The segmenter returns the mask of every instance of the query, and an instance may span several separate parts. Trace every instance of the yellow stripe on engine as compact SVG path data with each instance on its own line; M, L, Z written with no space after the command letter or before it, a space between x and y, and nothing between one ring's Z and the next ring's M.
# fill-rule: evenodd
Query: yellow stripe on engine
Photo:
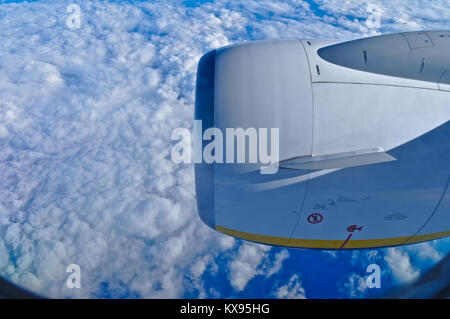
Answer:
M271 236L250 233L234 230L216 225L215 227L217 231L224 233L228 235L250 241L267 244L281 246L304 248L329 249L339 249L342 245L345 239L333 240L311 239L302 239ZM413 237L407 236L403 237L385 238L375 239L349 240L342 249L372 248L379 247L392 246L415 243L437 239L450 236L450 231L445 231L431 234L419 235Z

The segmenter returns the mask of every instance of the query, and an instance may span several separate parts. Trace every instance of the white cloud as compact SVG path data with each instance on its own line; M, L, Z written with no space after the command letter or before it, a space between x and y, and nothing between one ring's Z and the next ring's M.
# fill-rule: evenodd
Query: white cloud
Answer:
M2 5L2 24L0 50L4 56L0 64L1 119L0 142L0 187L1 219L0 273L17 282L43 294L55 297L125 296L158 297L181 297L192 285L192 280L196 281L198 296L203 296L201 277L220 253L233 248L235 240L218 234L204 226L197 217L193 185L194 179L192 166L176 166L170 159L170 132L175 127L192 125L193 88L197 61L200 55L215 45L229 44L225 34L222 41L209 43L204 36L223 33L223 22L210 25L206 30L199 22L208 12L193 13L194 30L190 30L191 21L179 7L163 4L142 4L153 16L136 5L87 1L80 4L83 15L81 29L68 29L65 24L67 2ZM82 273L82 290L70 290L65 287L66 266L72 263L80 264ZM225 12L228 28L236 29L234 23L240 19L237 14ZM191 42L192 36L203 40Z
M411 255L412 255L422 262L426 262L437 263L445 256L434 247L434 242L423 242L425 243L420 243L418 244L405 247L405 250Z
M306 299L305 289L302 286L302 281L301 283L300 278L297 274L293 274L286 285L283 285L276 288L273 294L276 298L283 299Z
M347 276L346 282L344 282L342 288L341 286L340 291L344 293L351 298L361 298L365 295L367 287L367 278L366 278L355 273L351 273L351 274Z
M270 258L271 247L257 244L243 243L245 244L241 245L231 261L229 267L229 275L230 283L236 291L240 291L244 290L249 281L258 275L268 278L277 273L282 269L283 261L289 257L289 252L285 249L282 250L274 255L274 258Z
M238 252L231 261L229 267L229 274L230 282L233 288L238 291L242 291L246 286L249 281L257 275L262 273L260 266L267 257L268 259L268 252L270 251L271 247L263 245L243 243L239 248Z
M284 260L288 259L289 258L289 254L288 250L284 249L276 254L275 255L275 259L272 264L268 263L265 266L264 274L267 278L279 272L282 268Z
M330 256L331 258L336 259L338 256L338 252L335 250L325 250L322 252Z
M388 248L386 254L384 258L390 268L395 279L400 283L404 283L409 282L417 278L420 272L411 264L410 257L407 253L398 248Z
M435 1L407 0L397 0L391 1L373 0L369 2L363 2L356 0L348 0L344 2L339 0L316 0L320 8L325 11L327 15L340 18L342 26L349 29L359 30L359 32L371 32L370 28L367 28L365 22L369 15L367 8L369 4L377 6L381 12L381 27L378 31L388 32L409 31L423 29L446 29L446 24L450 17L450 11L448 5L444 2ZM350 23L355 17L360 21L359 25ZM345 19L348 23L344 23Z

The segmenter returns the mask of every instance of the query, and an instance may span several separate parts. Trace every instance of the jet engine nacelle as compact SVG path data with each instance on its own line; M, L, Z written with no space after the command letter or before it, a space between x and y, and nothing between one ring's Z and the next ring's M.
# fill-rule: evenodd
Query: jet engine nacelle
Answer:
M195 118L202 128L195 131L198 152L210 152L214 160L195 164L197 202L200 218L212 228L235 237L266 244L307 248L344 249L402 245L444 237L450 235L450 95L450 31L433 31L384 35L346 42L301 39L257 42L230 46L209 52L200 59L197 76ZM227 134L227 129L242 132L244 136ZM262 136L266 133L267 141L254 141ZM266 173L260 169L269 166L274 169ZM241 150L246 154L239 161L238 154ZM278 160L267 163L268 155ZM207 145L205 135L214 145Z

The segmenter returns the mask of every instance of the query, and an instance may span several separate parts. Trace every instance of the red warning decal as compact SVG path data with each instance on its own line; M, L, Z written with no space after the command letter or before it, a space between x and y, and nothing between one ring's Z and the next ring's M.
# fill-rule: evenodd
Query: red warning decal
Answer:
M347 227L347 231L350 233L346 239L340 247L339 249L342 249L348 242L351 238L353 234L356 230L361 231L363 228L363 226L359 226L359 227L356 225L351 225Z
M309 223L313 224L317 224L321 222L323 220L323 216L319 213L314 213L310 215L309 215L307 219Z
M339 249L342 249L348 242L352 236L352 233L350 233L346 239L340 247Z
M356 225L350 225L352 226L348 226L347 231L350 232L355 232L356 230L361 231L363 227L364 226L359 226L359 227Z

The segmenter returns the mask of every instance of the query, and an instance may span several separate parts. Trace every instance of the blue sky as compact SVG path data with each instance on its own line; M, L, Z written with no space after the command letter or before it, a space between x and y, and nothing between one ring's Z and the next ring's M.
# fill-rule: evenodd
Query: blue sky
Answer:
M424 29L445 29L450 19L450 8L442 1L373 1L382 11L380 29L366 26L367 3L354 0L242 1L37 1L30 2L2 1L0 13L0 93L2 97L0 104L0 275L40 293L54 297L107 297L130 298L139 297L342 298L362 298L387 291L393 286L411 281L436 263L450 251L450 239L402 247L371 250L333 252L272 247L243 242L212 231L198 219L195 204L193 166L177 165L170 161L170 132L177 127L192 128L196 64L203 52L226 45L253 40L300 37L307 38L350 39L383 33ZM378 290L365 287L366 267L373 262L379 264L382 271L382 288ZM68 289L65 285L67 264L77 263L81 266L82 289ZM82 13L80 28L68 28L66 7L73 3L79 4Z

